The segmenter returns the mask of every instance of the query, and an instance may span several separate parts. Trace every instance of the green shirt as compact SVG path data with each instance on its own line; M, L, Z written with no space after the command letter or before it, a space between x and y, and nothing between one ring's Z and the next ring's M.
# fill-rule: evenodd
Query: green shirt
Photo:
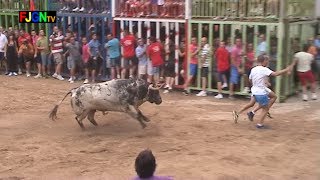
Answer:
M36 43L36 46L39 47L45 48L44 49L40 51L42 55L43 54L48 54L49 52L48 41L46 37L47 36L45 36L41 38L39 37Z

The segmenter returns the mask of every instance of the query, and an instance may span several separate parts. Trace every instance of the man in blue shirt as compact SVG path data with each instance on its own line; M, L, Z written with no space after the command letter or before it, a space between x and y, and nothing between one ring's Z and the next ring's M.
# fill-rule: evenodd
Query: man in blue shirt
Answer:
M100 67L102 59L101 57L100 48L101 44L100 43L97 39L97 37L96 33L93 33L92 36L92 40L88 43L89 49L89 56L90 54L89 62L88 62L92 68L91 75L92 73L92 83L95 83L96 75L96 71L98 71Z
M259 36L259 40L256 51L256 57L257 57L261 55L266 55L268 54L267 51L268 46L266 41L265 36L264 34L260 34Z
M136 53L137 59L138 57L139 63L138 70L139 78L147 78L145 77L147 74L148 64L146 52L147 47L144 42L144 40L140 38L139 40L138 38L138 46L135 51Z
M113 36L113 34L108 34L107 37L108 42L107 43L106 42L104 47L107 49L108 55L110 59L111 73L112 79L115 79L115 77L120 78L120 68L121 64L120 51L120 43L118 39Z

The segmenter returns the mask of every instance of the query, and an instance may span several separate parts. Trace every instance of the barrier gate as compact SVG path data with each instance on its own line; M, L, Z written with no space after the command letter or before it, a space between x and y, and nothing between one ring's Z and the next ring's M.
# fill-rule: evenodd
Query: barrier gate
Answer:
M176 75L175 80L175 85L178 86L183 84L181 75L179 73L182 68L182 64L184 59L179 58L179 47L182 41L185 41L186 37L186 25L185 20L161 19L151 19L129 18L114 18L114 29L113 31L116 37L120 39L123 37L123 29L127 29L138 38L142 38L148 41L148 37L153 36L160 40L164 43L168 45L170 38L174 42L176 46L175 57L175 71ZM123 64L123 58L122 61Z

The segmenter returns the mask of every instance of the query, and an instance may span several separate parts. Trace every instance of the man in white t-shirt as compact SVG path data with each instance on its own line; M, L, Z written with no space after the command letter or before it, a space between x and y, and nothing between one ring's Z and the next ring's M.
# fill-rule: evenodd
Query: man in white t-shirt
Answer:
M269 91L265 83L265 79L270 76L278 76L291 71L292 66L290 66L285 69L278 71L275 72L267 68L269 61L269 57L265 55L259 55L257 59L257 66L252 69L249 78L252 84L251 93L252 91L252 96L251 100L249 104L251 104L251 101L255 101L259 103L259 108L262 108L262 115L260 121L256 126L258 128L262 128L264 127L263 123L266 116L270 108L273 103L269 103L271 102L269 101L274 102L276 98L276 96L270 97L269 95L268 97ZM237 111L233 111L233 115L235 122L237 122L239 115ZM248 108L248 105L243 106Z
M0 26L0 65L2 62L5 67L6 71L7 74L7 68L5 60L5 56L7 44L8 40L7 42L7 38L3 33L3 27Z
M308 100L307 89L307 83L308 81L311 85L312 97L310 97L314 100L318 99L315 91L316 89L316 83L315 78L313 74L311 69L311 65L314 60L314 56L312 54L308 53L307 52L309 48L309 46L308 45L304 45L303 49L304 51L296 53L294 56L294 60L292 64L292 66L298 65L297 66L298 77L299 77L302 88L303 94L303 100L306 101Z

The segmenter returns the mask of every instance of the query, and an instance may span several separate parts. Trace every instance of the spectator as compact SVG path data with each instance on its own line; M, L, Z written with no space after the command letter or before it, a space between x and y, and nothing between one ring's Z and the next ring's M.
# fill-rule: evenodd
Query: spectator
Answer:
M120 68L121 64L120 49L120 43L118 39L113 36L113 34L108 34L110 35L107 35L108 42L105 44L105 48L109 49L108 50L108 55L110 59L111 73L111 78L114 79L117 77L119 80L120 78Z
M4 56L5 56L7 60L9 73L8 75L10 76L14 75L15 76L19 75L17 74L18 66L18 49L17 44L14 37L13 33L11 33L8 38L9 38L8 41L6 51Z
M245 59L245 76L244 74L245 82L244 93L249 93L250 91L249 79L248 78L251 72L251 70L253 67L253 66L255 59L253 47L253 45L254 44L250 43L247 45L247 49Z
M192 37L190 47L189 45L190 55L191 53L190 59L190 63L189 67L190 75L187 80L183 86L184 88L184 92L183 90L184 95L188 95L189 94L187 90L187 89L192 81L196 76L197 75L198 63L198 58L197 58L199 51L197 43L197 41L196 37Z
M317 66L315 74L319 76L315 77L319 79L317 80L320 80L320 34L318 34L314 41L314 45L316 46L317 50L318 53L317 54L315 63L316 61L316 68Z
M40 51L37 50L37 46L36 44L39 36L37 35L35 30L32 30L31 32L31 36L32 44L34 48L34 60L35 60L37 64L38 72L36 76L33 77L36 78L41 78L42 76L41 70L42 72L41 60Z
M93 33L92 36L92 38L88 44L89 48L89 52L88 50L90 56L89 61L89 67L91 67L92 84L93 83L95 83L96 79L96 73L99 69L102 60L100 52L100 47L101 45L97 38L97 34L95 33Z
M130 34L128 30L125 30L123 39L121 39L121 46L123 46L123 53L124 61L123 68L121 74L121 78L125 79L127 71L129 70L129 77L133 77L133 74L135 71L137 64L135 56L135 45L136 41L134 35Z
M31 37L32 36L28 35L30 34L24 31L26 30L22 29L19 31L15 32L17 36L15 37L19 37L18 40L18 46L19 50L22 44L24 40L25 42L25 40L31 43L32 42ZM22 67L25 61L23 56L18 52L18 67L19 69L18 74L22 74Z
M72 10L74 12L84 12L85 10L84 6L85 8L85 0L77 0L77 7Z
M242 44L241 38L237 38L236 41L236 43L232 51L231 56L231 61L230 78L230 94L229 98L231 99L235 98L233 97L234 93L234 86L238 84L239 82L239 77L242 72L242 71L240 68L242 60L243 53Z
M307 52L313 55L315 60L316 60L317 54L318 54L317 49L317 48L314 43L314 39L313 38L309 38L308 41L308 45L309 47ZM311 68L311 69L314 74L315 76L317 71L317 66L316 61L312 61ZM317 76L314 77L317 78Z
M294 60L292 64L292 66L298 65L297 66L297 70L300 81L302 88L303 96L302 94L302 98L305 102L306 101L308 100L307 89L307 83L308 81L311 85L312 97L310 97L314 100L318 99L317 98L316 91L316 84L314 76L311 70L311 66L313 59L314 61L314 57L312 54L308 53L307 52L309 48L309 45L304 45L303 51L304 49L304 51L296 53L294 56Z
M171 40L169 40L169 44L167 45L166 52L167 56L166 57L165 70L166 84L164 93L167 93L172 91L175 78L175 45L173 41Z
M34 47L31 42L27 41L27 39L23 39L22 42L22 44L19 49L18 54L23 57L26 68L26 76L29 77L31 76L31 62L33 61L34 55Z
M147 49L147 45L145 44L143 39L139 38L141 39L138 39L138 47L136 49L136 55L139 61L138 70L139 74L139 78L147 79L147 77L148 61L146 53Z
M222 93L222 89L228 87L227 82L227 76L229 73L230 66L229 61L229 53L225 46L225 42L221 40L220 45L220 46L216 51L217 68L218 72L218 80L217 85L219 93L214 97L221 100L223 97Z
M6 70L5 74L7 75L8 74L8 70L7 65L5 59L5 54L8 41L7 37L3 34L3 27L0 26L0 64L2 63L5 67L5 72Z
M140 152L135 161L135 170L138 176L139 177L136 177L132 180L170 180L174 179L172 177L158 176L154 176L154 173L156 169L156 160L151 150L145 150L141 152Z
M264 34L260 34L259 37L258 41L259 41L257 46L256 53L256 57L260 56L261 55L266 55L268 54L267 51L268 46L266 41L265 36Z
M39 38L37 39L35 51L38 53L36 54L40 53L40 57L42 66L42 69L43 77L48 78L48 77L50 74L51 59L49 58L49 54L48 41L46 36L45 35L44 30L40 30L39 33Z
M152 63L152 70L151 81L155 83L156 84L158 84L160 79L159 77L162 70L163 63L163 59L162 55L164 51L163 47L161 43L157 41L155 37L151 37L149 38L150 44L147 50L147 55Z
M62 57L63 49L63 43L64 37L61 33L61 32L56 25L53 29L53 33L50 37L51 48L51 52L53 56L55 64L55 73L51 76L58 79L59 80L64 80L64 79L61 75L63 60L63 55Z
M68 43L66 44L67 50L69 54L69 57L67 61L67 66L70 72L70 79L68 81L73 84L76 78L75 76L76 72L76 67L78 66L79 68L80 63L79 61L81 57L80 50L80 46L78 42L76 40L75 42L75 37L72 36L70 39L70 43Z
M207 96L206 87L207 89L207 80L209 73L209 64L211 56L211 49L210 45L209 45L206 37L203 37L201 40L201 47L199 53L199 58L201 65L201 71L202 87L202 91L201 91L195 96Z
M89 58L90 60L89 47L87 43L87 39L88 38L84 37L82 39L82 59L84 64L85 72L85 79L84 84L90 83L89 82L89 68L91 71L92 67L90 67Z

